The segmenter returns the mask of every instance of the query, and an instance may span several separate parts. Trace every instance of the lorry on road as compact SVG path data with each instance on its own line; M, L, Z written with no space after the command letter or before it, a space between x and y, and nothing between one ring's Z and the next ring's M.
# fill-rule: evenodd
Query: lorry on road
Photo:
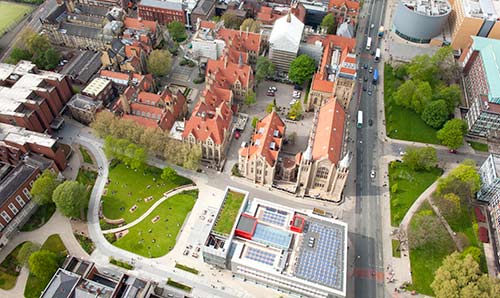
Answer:
M368 37L367 40L366 50L369 51L371 49L372 39L371 37Z
M375 54L374 60L375 62L379 62L380 60L381 55L381 51L380 48L377 48Z

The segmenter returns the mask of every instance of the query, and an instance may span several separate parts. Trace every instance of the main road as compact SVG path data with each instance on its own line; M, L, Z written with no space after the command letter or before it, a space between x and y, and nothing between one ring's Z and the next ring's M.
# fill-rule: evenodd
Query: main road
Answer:
M374 184L375 180L370 178L370 173L373 169L377 175L382 175L385 169L377 169L378 160L382 153L382 142L377 136L384 128L378 126L377 118L379 109L384 107L377 107L377 98L376 85L372 84L373 73L362 67L366 64L374 69L378 69L378 63L374 63L374 57L369 53L379 47L378 28L383 22L386 6L386 0L369 0L364 4L359 21L357 33L357 47L359 71L356 95L350 105L351 125L351 131L356 131L356 136L350 144L355 152L353 163L355 167L355 174L350 176L354 180L356 193L355 224L351 238L354 245L354 259L353 263L354 269L354 297L384 297L383 257L382 252L383 247L381 226L381 201L379 185ZM362 128L355 128L357 110L362 111L364 120ZM371 51L366 50L368 36L372 38ZM350 170L354 173L354 169Z

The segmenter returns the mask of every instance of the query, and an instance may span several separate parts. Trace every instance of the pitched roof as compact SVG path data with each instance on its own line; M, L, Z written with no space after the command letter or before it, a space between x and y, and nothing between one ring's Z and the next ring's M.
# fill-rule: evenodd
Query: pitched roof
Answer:
M126 17L123 22L124 22L124 26L125 28L129 28L137 30L148 30L152 32L153 33L155 33L158 25L159 24L155 21L146 20L137 18Z
M217 33L218 38L223 39L228 47L234 48L235 50L242 51L246 52L251 51L258 53L260 49L261 35L257 33L248 32L237 30L221 28Z
M253 74L250 66L246 65L241 65L227 61L225 57L221 57L221 59L217 60L209 60L207 66L207 74L215 74L216 79L215 82L219 87L228 87L228 84L233 85L238 79L244 87L247 88L253 78Z
M249 147L240 148L239 153L242 156L246 156L250 159L260 156L264 157L269 166L274 166L280 151L285 130L285 125L276 112L273 111L258 122L255 129L255 132L252 137L252 143Z
M293 52L297 53L299 48L304 28L304 24L293 14L288 14L275 21L269 40L269 43L272 48L289 52Z
M183 134L182 133L183 138L187 138L191 134L199 141L205 141L210 137L214 143L219 145L224 142L225 133L228 131L232 118L232 113L229 107L225 103L221 103L216 109L206 104L202 101L199 101L195 107L189 120L185 124L185 128Z
M345 120L345 112L339 103L334 98L320 108L312 149L312 156L313 160L318 160L324 158L328 158L332 163L337 164L340 159L342 150L343 139Z
M216 25L216 23L212 21L201 20L200 24L200 28L214 29Z
M346 6L348 9L359 10L359 2L355 1L343 0L330 0L329 3L328 8L330 9L335 6L336 7Z

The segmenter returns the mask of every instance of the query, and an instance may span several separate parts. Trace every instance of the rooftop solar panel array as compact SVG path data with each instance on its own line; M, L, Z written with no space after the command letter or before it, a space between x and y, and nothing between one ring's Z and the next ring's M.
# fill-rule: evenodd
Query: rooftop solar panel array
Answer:
M277 256L273 254L253 247L248 247L246 258L271 266L272 266L276 257Z
M268 245L270 245L282 249L288 249L290 245L292 238L292 234L288 232L280 230L276 228L269 226L261 224L257 224L252 240Z
M300 251L295 273L296 276L328 287L340 290L343 288L344 246L343 242L344 236L344 231L336 227L324 225L318 222L309 222L308 233L313 233L318 236L315 237L315 244L313 248L307 247L307 240L303 243Z
M277 225L281 226L285 226L286 218L288 214L287 212L279 210L277 210L274 208L266 207L263 213L262 220L268 223Z

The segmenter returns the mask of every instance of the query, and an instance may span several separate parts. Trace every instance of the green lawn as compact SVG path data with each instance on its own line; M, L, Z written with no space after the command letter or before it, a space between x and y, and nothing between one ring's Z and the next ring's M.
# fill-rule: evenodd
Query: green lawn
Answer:
M423 122L419 115L413 111L398 105L393 101L392 95L397 89L401 82L393 76L391 64L385 64L384 75L384 95L386 123L386 132L389 137L396 139L426 143L436 144L440 144L440 143L436 136L437 131Z
M27 281L25 289L24 294L26 298L38 298L48 283L49 283L50 279L44 280L30 274ZM41 249L49 250L57 254L60 263L61 265L68 253L67 250L58 234L53 235L49 236L42 246Z
M49 221L51 217L54 213L56 209L56 207L54 203L44 205L40 206L39 207L31 217L28 222L27 222L22 226L20 230L23 231L32 231L37 229L41 227L47 222Z
M244 194L236 192L230 190L227 192L227 196L224 205L223 205L218 217L217 222L213 229L216 232L223 234L229 234L231 231L237 216L240 208L245 196Z
M4 290L8 290L13 288L15 286L17 278L19 274L17 271L17 267L22 265L17 261L17 255L20 249L25 242L21 243L8 254L4 260L0 265L0 288Z
M481 143L472 141L468 141L473 149L477 151L488 152L489 149L488 144Z
M25 15L32 11L35 8L32 6L10 2L0 1L0 10L1 14L0 21L0 38L8 28L12 25L18 22L23 19Z
M391 191L391 224L396 227L398 226L411 206L418 197L423 192L442 174L442 170L438 168L435 168L429 171L411 171L404 163L398 162L392 162L389 166L389 183ZM397 193L392 193L393 185L397 183Z
M400 244L399 240L393 239L392 240L392 253L393 257L397 257L399 258L401 257Z
M145 257L149 257L154 258L162 256L169 252L174 247L178 233L184 222L187 215L193 207L198 195L198 191L187 191L171 197L158 206L151 214L139 223L130 229L128 234L113 243L113 245ZM156 223L152 223L152 219L159 215L161 217Z
M438 229L430 232L440 234L439 240L435 242L429 242L417 248L410 248L410 257L413 285L409 288L423 294L433 296L433 292L430 285L434 279L434 272L441 266L443 259L455 250L455 246L453 241L444 226L440 225ZM431 211L434 216L436 216L427 201L421 207L418 212L427 212ZM415 228L415 223L412 219L410 223L409 232L410 234Z
M161 170L153 167L148 167L143 171L135 171L127 168L124 164L120 163L110 169L109 174L110 182L108 186L106 195L102 197L103 212L106 217L110 219L115 219L124 218L127 223L131 222L136 219L153 205L155 201L161 198L166 191L181 185L192 183L189 179L179 176L173 181L166 181L161 179ZM137 208L133 213L128 210L136 204ZM146 203L144 199L150 196L154 199Z
M91 157L88 151L83 146L79 146L79 149L85 163L93 164L92 158Z

